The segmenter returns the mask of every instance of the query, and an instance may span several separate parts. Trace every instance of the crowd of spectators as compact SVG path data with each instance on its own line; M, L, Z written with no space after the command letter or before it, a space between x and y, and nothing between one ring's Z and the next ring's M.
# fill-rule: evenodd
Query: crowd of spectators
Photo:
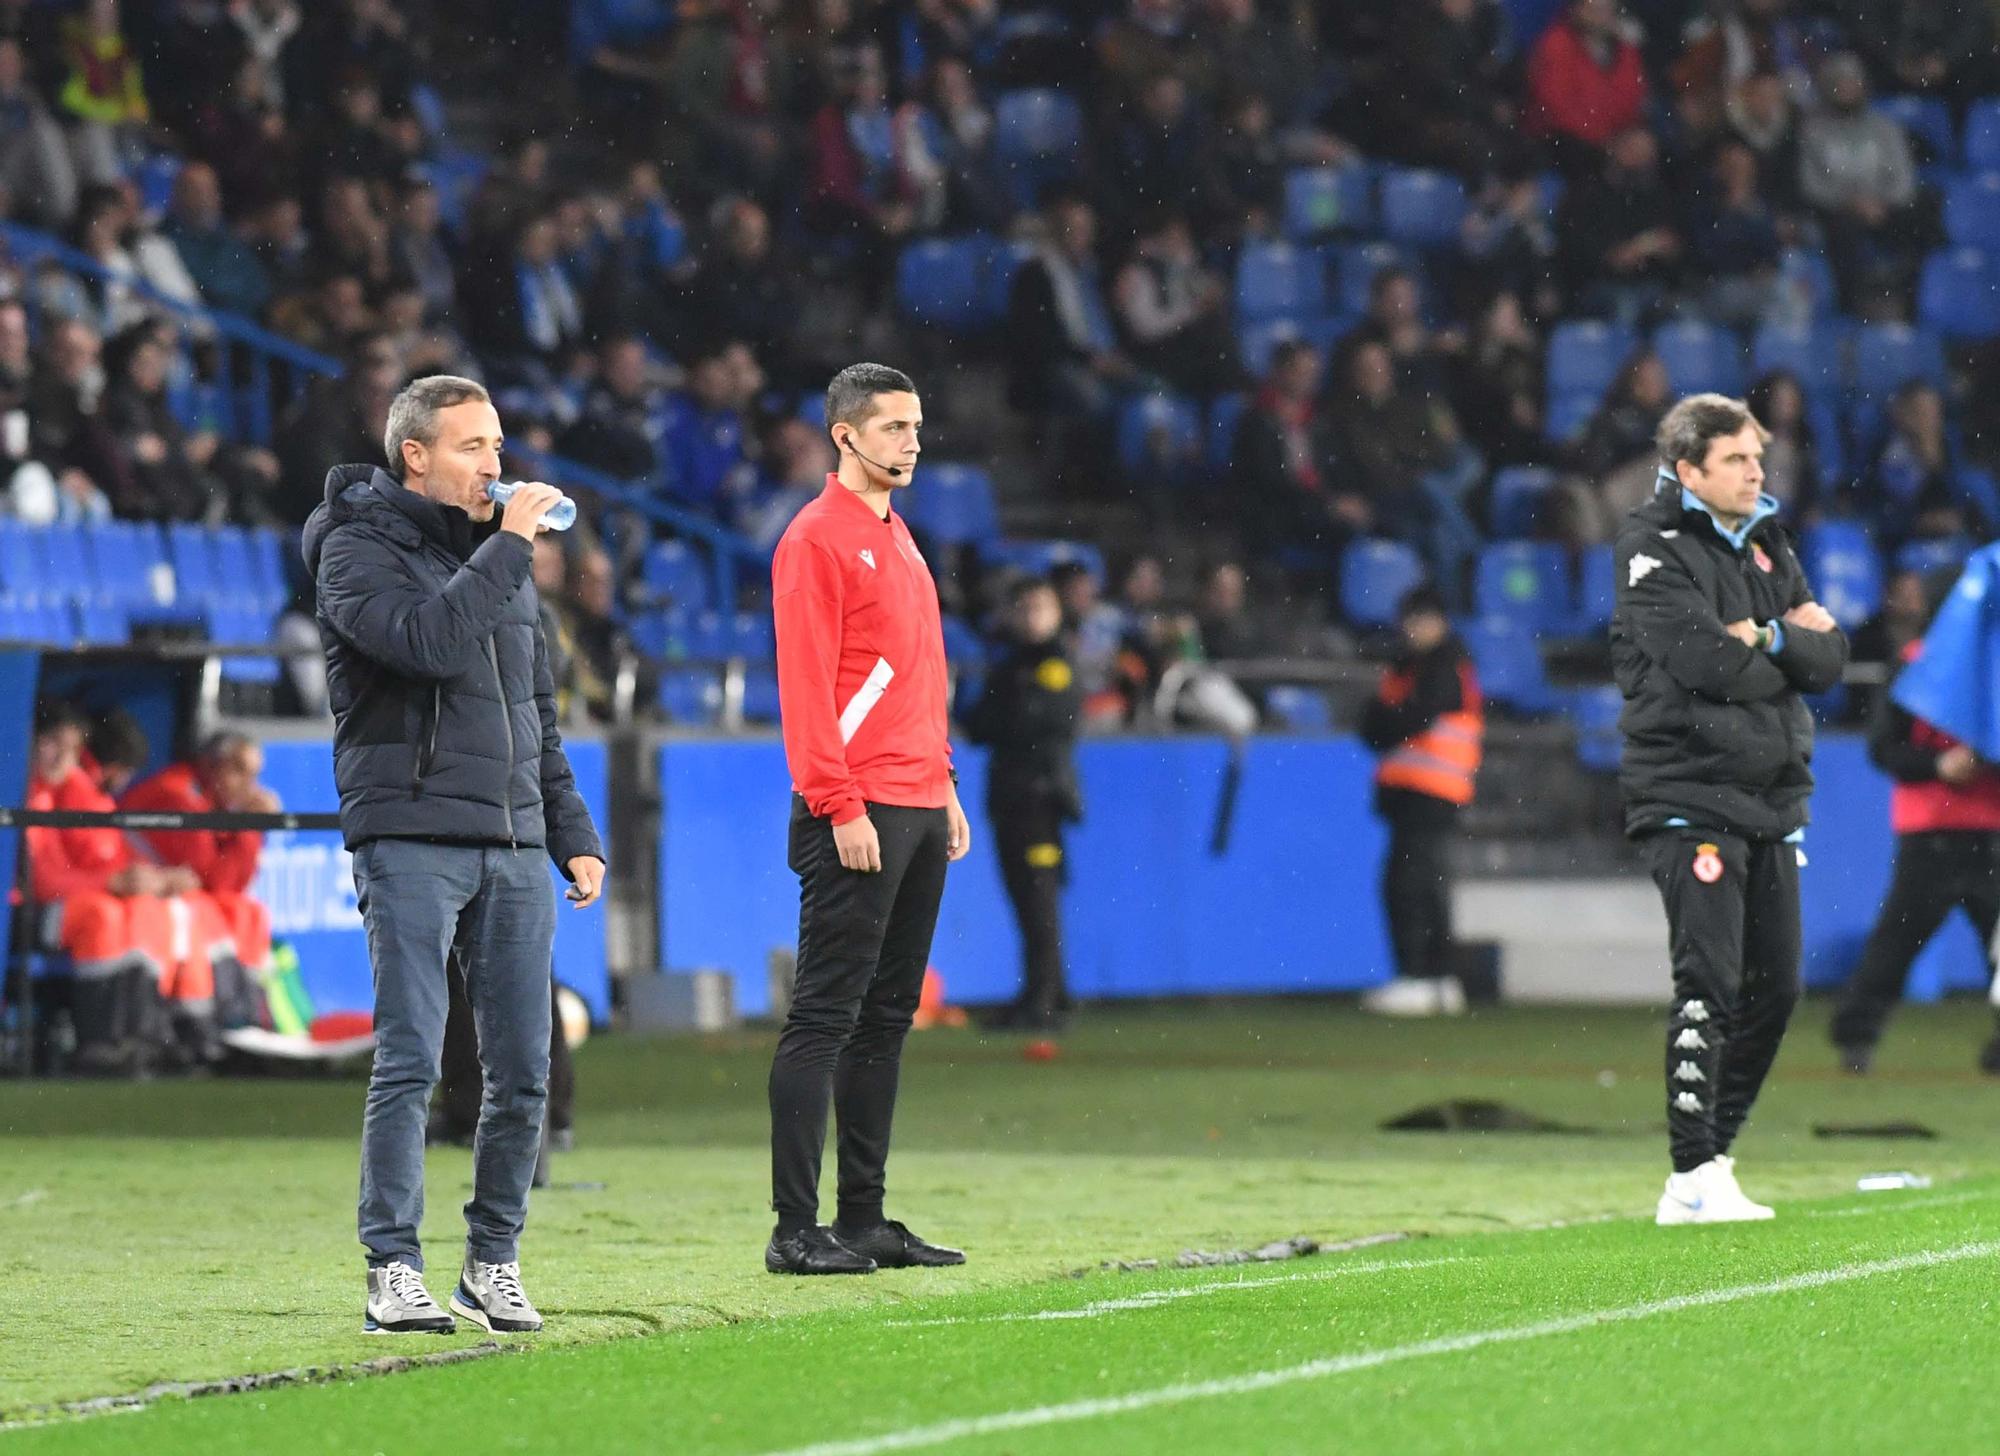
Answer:
M1113 490L1118 413L1135 395L1241 402L1225 466L1205 476L1191 519L1258 582L1327 581L1344 545L1366 535L1408 540L1455 605L1491 528L1487 488L1497 468L1554 469L1535 529L1577 547L1601 541L1651 485L1650 436L1677 387L1660 355L1643 343L1580 420L1552 421L1545 351L1561 321L1589 316L1641 328L1694 317L1745 330L1804 318L1793 258L1824 259L1840 315L1911 319L1919 266L1942 241L1933 143L1872 102L1888 94L1941 100L1955 121L2000 82L1991 7L1945 0L1075 0L1059 7L988 0L456 0L0 0L0 216L61 234L95 270L40 266L0 277L0 497L15 516L300 523L330 461L375 458L388 400L405 377L438 370L474 373L494 388L514 438L644 485L657 500L770 543L833 461L807 403L829 368L858 353L923 347L896 294L898 254L925 236L986 232L1019 244L991 331L945 341L955 364L993 370L1040 491L1080 498ZM1773 440L1772 488L1796 521L1851 516L1885 544L1995 529L1955 483L2000 440L1948 379L1921 379L1828 427L1804 380L1780 370L1753 382ZM1436 168L1462 185L1468 206L1452 235L1378 259L1343 311L1258 346L1241 303L1241 259L1286 234L1287 178L1296 168ZM161 317L159 298L240 314L343 363L281 418L270 449L228 438L188 402L221 365L199 327ZM614 645L635 543L594 509L557 564L582 684ZM1151 614L1145 557L1110 588L1128 619L1117 634L1064 582L1088 677L1111 693L1127 660L1167 652L1183 614ZM1067 98L1077 135L1025 157L1006 151L1002 109L1028 91ZM492 156L469 157L453 127L465 115L498 129ZM1122 483L1163 516L1182 512L1141 471Z

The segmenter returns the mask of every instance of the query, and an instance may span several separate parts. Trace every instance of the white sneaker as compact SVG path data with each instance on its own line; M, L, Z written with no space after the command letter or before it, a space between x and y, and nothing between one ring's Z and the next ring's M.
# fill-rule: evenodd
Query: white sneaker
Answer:
M1741 1190L1734 1175L1732 1158L1719 1156L1687 1173L1674 1172L1669 1176L1657 1207L1656 1222L1660 1226L1770 1220L1775 1217L1773 1208L1752 1202Z
M486 1263L477 1261L468 1253L459 1281L450 1302L451 1312L491 1332L534 1332L542 1329L542 1319L524 1292L518 1262Z
M449 1334L456 1331L454 1319L438 1306L425 1287L421 1273L407 1263L393 1262L384 1267L368 1269L364 1332L372 1334L417 1333Z
M1467 1009L1463 987L1454 976L1431 979L1398 977L1365 993L1360 1000L1362 1009L1376 1014L1400 1017L1420 1017L1461 1014Z

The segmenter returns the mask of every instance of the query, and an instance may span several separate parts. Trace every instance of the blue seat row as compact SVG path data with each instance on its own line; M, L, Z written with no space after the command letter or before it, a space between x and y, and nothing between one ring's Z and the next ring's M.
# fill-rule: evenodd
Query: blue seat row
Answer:
M290 600L285 537L276 531L176 523L163 528L150 523L124 522L35 525L0 518L0 591L13 597L121 607L134 620L205 620L216 611L249 611L269 622Z

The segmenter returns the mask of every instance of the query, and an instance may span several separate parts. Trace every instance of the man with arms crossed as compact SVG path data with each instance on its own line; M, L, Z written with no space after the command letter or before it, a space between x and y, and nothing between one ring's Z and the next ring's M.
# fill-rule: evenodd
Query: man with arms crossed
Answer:
M317 612L335 721L335 773L374 976L376 1048L364 1119L359 1231L368 1262L367 1332L451 1332L455 1313L491 1331L534 1331L542 1324L521 1283L517 1253L547 1098L550 1031L549 967L556 914L543 851L565 872L578 909L598 899L605 871L603 852L564 751L530 569L534 534L561 493L543 483L524 484L507 503L499 530L480 542L474 523L492 521L502 439L499 418L483 386L451 375L414 380L391 404L384 443L389 466L337 465L304 534L304 558L317 583ZM448 1017L447 959L456 952L465 970L485 1079L464 1263L448 1314L426 1292L418 1237L423 1211L424 1130Z
M1622 780L1627 833L1643 845L1668 913L1673 983L1666 1065L1672 1171L1656 1209L1659 1224L1729 1222L1774 1216L1741 1192L1729 1153L1773 1061L1799 992L1801 943L1798 878L1812 777L1813 722L1800 694L1826 691L1841 679L1848 647L1832 616L1816 603L1762 484L1765 431L1742 402L1704 393L1674 405L1658 427L1659 480L1653 500L1629 516L1616 542L1617 599L1611 627L1614 670L1624 699Z
M884 1214L884 1183L902 1045L918 1004L949 862L967 854L971 832L958 798L947 733L947 679L936 585L890 498L910 484L920 451L921 404L908 376L886 366L856 363L837 374L827 390L826 421L841 460L822 493L787 528L773 560L773 594L783 738L794 789L787 858L802 887L796 986L770 1074L775 1229L764 1258L773 1274L859 1274L886 1267L962 1264L964 1254L928 1243ZM832 1228L818 1224L818 1185L830 1102L838 1123L838 1214Z

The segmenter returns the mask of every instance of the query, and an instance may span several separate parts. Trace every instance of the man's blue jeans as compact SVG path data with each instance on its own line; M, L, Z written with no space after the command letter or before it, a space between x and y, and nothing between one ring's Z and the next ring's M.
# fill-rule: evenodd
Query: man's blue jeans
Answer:
M514 1262L539 1149L547 1092L550 1015L549 980L556 903L542 850L378 838L354 851L354 870L374 978L376 1045L364 1120L358 1225L371 1268L397 1260L422 1269L419 1234L424 1208L424 1136L431 1094L439 1075L448 1004L447 960L456 947L466 973L484 1076L484 1092L474 1151L474 1194L464 1208L471 1256L482 1262Z

